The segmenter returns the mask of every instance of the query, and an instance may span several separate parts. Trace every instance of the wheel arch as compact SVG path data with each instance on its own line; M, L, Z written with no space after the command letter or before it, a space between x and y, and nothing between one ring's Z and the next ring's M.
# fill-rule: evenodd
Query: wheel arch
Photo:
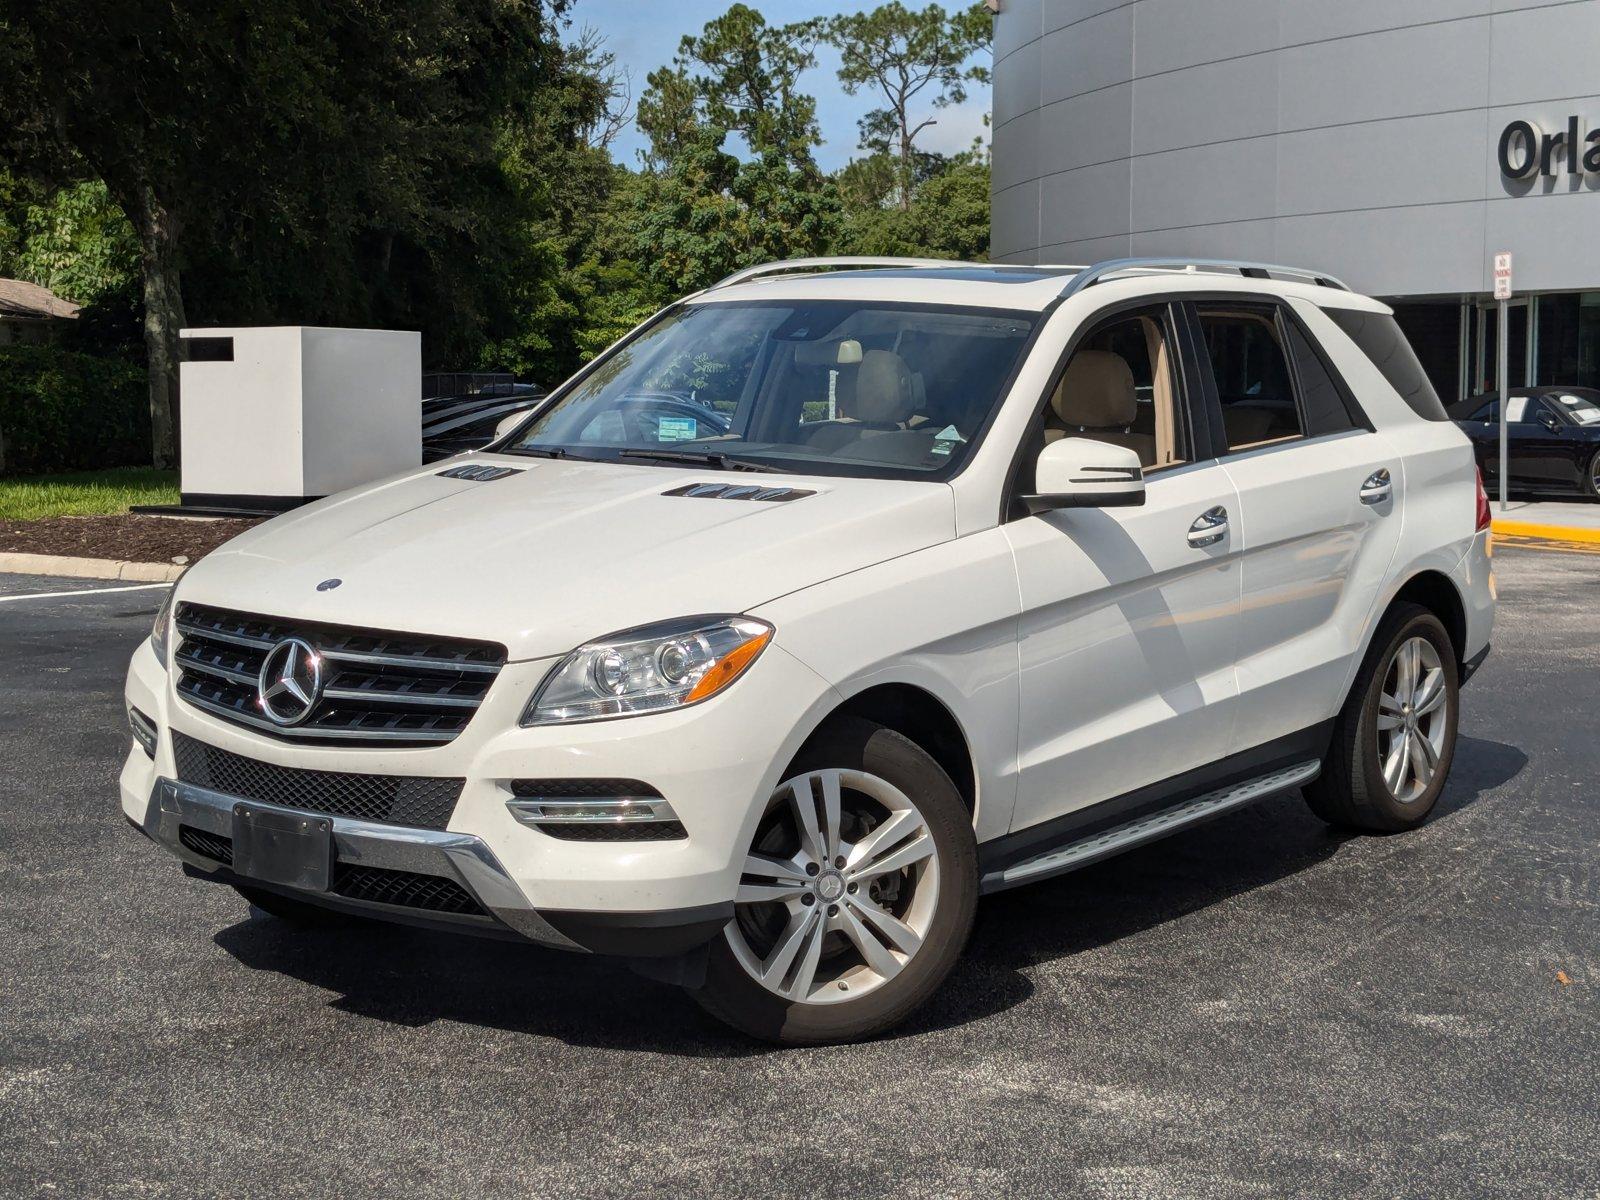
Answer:
M1431 568L1422 570L1409 577L1394 594L1378 618L1380 622L1383 616L1398 603L1405 602L1415 603L1433 612L1443 623L1450 637L1458 668L1466 659L1467 625L1466 605L1457 585L1447 574Z
M966 731L949 705L923 686L904 682L879 682L848 696L820 718L805 740L809 741L839 719L851 717L869 720L902 734L930 755L950 777L975 821L978 809L978 770Z
M1449 636L1458 670L1463 667L1467 650L1468 626L1466 601L1459 586L1444 567L1436 554L1416 563L1399 584L1383 596L1373 609L1356 654L1352 656L1344 683L1331 715L1336 715L1344 703L1371 648L1373 640L1385 617L1397 603L1408 602L1418 604L1439 616Z

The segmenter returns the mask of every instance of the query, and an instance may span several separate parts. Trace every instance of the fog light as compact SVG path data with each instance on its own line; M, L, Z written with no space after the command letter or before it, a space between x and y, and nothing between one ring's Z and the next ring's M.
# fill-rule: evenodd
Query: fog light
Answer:
M133 738L144 750L149 757L155 759L158 740L157 730L152 720L140 711L130 705L127 708L128 721Z
M676 815L669 803L660 797L619 797L598 799L584 798L539 798L514 799L506 803L517 821L533 826L556 824L613 824L677 820Z

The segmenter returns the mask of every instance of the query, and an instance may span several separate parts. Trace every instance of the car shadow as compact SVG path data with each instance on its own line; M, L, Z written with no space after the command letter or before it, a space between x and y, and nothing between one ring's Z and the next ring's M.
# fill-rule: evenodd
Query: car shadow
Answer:
M619 960L586 957L519 944L375 924L307 932L257 914L216 933L214 942L247 968L287 975L337 995L333 1008L405 1027L423 1027L442 1020L559 1039L570 1044L709 1058L733 1058L775 1052L710 1019L681 989L641 977ZM961 1026L1008 1009L1034 994L1027 969L1111 944L1145 930L1314 867L1354 836L1328 829L1291 793L1066 876L984 898L968 951L939 995L890 1036L900 1038ZM1513 746L1463 736L1449 782L1433 820L1444 822L1521 772L1529 759Z

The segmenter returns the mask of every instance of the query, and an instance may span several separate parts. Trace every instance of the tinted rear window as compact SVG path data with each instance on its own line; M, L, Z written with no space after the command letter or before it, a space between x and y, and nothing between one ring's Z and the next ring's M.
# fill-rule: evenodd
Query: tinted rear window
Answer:
M1448 417L1440 400L1408 341L1392 316L1335 308L1327 308L1323 311L1354 341L1417 415L1431 421L1446 421Z

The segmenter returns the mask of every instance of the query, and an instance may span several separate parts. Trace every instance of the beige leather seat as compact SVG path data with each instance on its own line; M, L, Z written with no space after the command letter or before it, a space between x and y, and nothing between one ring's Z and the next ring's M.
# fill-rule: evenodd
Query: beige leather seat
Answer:
M1128 363L1121 355L1109 351L1080 350L1073 356L1051 399L1052 419L1047 419L1045 438L1047 443L1068 436L1081 436L1133 449L1144 466L1154 466L1156 459L1156 438L1152 435L1130 432L1138 413L1134 377Z
M914 413L916 393L911 372L902 357L890 351L870 350L865 352L850 384L842 373L839 382L845 385L841 399L848 418L817 426L807 437L810 446L830 453L865 437L896 430Z

